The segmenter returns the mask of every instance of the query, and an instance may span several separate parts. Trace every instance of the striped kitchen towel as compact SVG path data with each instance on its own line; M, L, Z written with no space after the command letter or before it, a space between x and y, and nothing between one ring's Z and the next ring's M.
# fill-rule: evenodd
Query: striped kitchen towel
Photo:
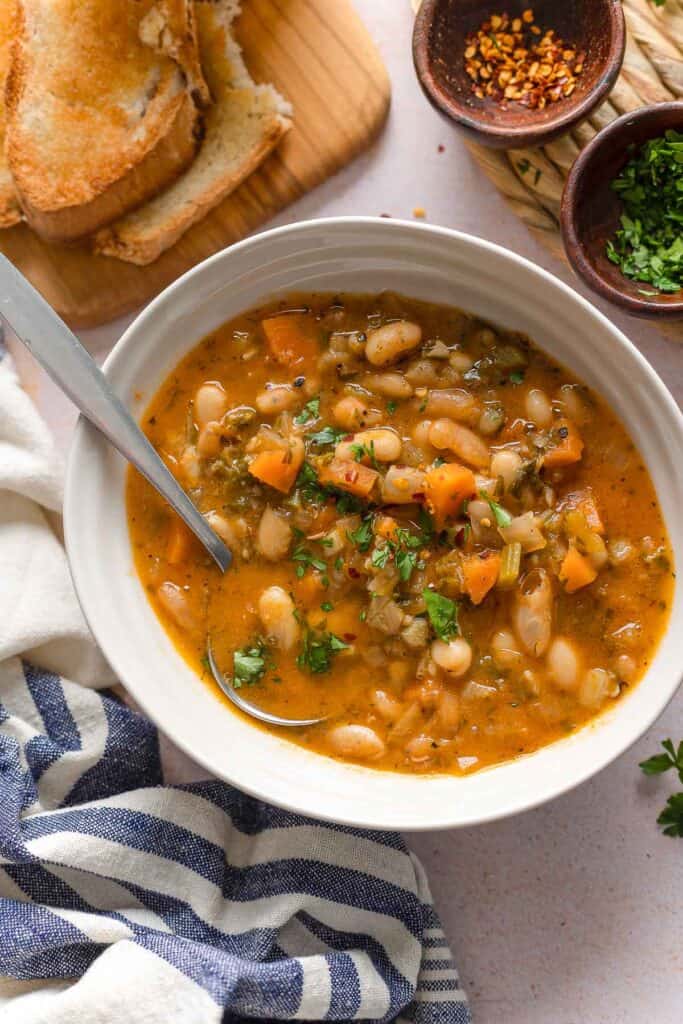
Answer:
M411 1021L417 1024L468 1024L468 1007L421 868L399 836L320 823L265 805L218 781L164 786L157 733L149 721L96 688L111 678L88 634L71 588L64 553L44 512L60 508L60 468L49 434L19 386L7 355L0 362L0 976L0 1024L209 1024L237 1020Z

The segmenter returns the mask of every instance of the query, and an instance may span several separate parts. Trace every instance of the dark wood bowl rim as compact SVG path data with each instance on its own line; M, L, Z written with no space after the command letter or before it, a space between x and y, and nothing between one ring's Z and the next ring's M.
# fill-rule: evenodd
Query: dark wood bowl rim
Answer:
M683 314L683 300L665 300L634 296L619 289L597 272L587 257L583 239L578 233L576 215L578 194L584 179L589 176L594 157L603 147L618 139L620 147L625 151L629 144L628 129L646 120L656 113L660 118L663 113L683 110L683 100L649 105L623 115L606 126L585 146L570 169L562 195L560 211L560 223L564 247L568 258L575 272L600 296L635 315L648 318L680 318Z
M532 145L540 145L552 136L557 136L585 117L596 107L612 88L621 70L626 44L625 18L620 0L601 0L607 4L611 33L609 49L604 61L604 72L590 92L578 103L557 113L556 118L541 125L534 124L534 111L528 111L528 126L510 127L496 127L466 112L460 103L449 98L438 86L431 71L429 57L430 30L436 9L443 0L423 0L416 16L413 35L413 55L415 67L422 86L434 105L448 117L477 136L483 144L492 143L503 148L521 148ZM482 17L489 13L489 3L482 3Z

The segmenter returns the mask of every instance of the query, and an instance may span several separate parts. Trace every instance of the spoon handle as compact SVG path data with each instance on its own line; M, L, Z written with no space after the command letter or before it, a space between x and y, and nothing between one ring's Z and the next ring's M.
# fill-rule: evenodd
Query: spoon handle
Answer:
M232 554L190 500L110 386L106 378L74 335L43 298L11 263L0 253L0 316L63 392L67 395L80 411L149 482L166 500L194 533L224 572L230 566Z

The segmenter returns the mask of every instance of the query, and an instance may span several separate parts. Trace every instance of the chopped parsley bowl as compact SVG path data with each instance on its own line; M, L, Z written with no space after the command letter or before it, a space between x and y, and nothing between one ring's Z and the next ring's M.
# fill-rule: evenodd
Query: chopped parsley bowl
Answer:
M613 238L607 242L606 250L609 260L619 267L623 275L653 287L640 289L643 296L678 292L683 286L683 134L670 128L663 136L652 139L639 149L631 147L629 160L611 186L623 205L619 226Z

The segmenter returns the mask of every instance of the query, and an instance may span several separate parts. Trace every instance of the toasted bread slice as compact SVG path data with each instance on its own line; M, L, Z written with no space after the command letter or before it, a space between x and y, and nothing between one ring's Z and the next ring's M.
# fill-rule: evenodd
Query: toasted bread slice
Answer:
M4 93L5 83L10 63L10 54L15 24L15 0L0 0L0 228L6 228L21 221L21 212L13 180L5 156L5 116Z
M235 189L265 158L291 126L291 108L271 85L254 85L244 64L240 50L230 34L230 23L240 8L234 0L196 0L195 11L202 68L214 101L206 112L203 142L194 162L167 190L145 205L98 233L94 244L98 252L141 265L149 264Z
M118 0L19 0L17 33L7 86L7 158L27 221L44 239L66 242L91 233L164 189L193 160L198 142L199 112L192 94L202 95L201 75L196 59L188 60L195 43L191 0Z

